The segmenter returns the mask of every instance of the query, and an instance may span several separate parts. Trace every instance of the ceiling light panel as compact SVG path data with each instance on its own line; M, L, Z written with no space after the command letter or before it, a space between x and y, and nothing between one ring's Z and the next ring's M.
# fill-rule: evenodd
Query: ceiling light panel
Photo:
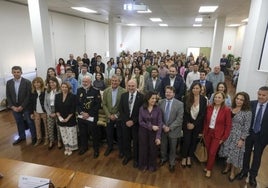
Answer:
M168 27L168 24L159 24L159 26L164 27Z
M193 27L201 27L203 25L201 24L193 24Z
M160 18L151 18L149 19L153 22L162 22L162 19Z
M153 12L149 9L145 10L147 11L137 11L137 13L142 13L140 14L145 13L146 14L147 13L151 13Z
M97 11L90 9L89 9L85 7L71 7L72 9L86 13L97 13Z
M199 11L199 13L208 13L215 12L217 10L218 6L200 6Z
M196 17L198 18L195 18L195 22L202 22L203 20L204 19L200 17Z

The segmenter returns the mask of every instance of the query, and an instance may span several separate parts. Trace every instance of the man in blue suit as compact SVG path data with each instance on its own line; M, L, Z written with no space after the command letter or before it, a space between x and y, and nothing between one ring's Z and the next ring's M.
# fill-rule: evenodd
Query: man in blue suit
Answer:
M265 148L268 143L268 104L267 106L268 100L268 86L264 86L258 89L258 99L251 102L252 118L251 122L251 126L249 130L249 136L246 138L241 138L242 141L245 141L245 150L243 163L243 167L240 173L238 174L237 178L240 180L248 176L249 171L249 184L254 187L258 186L257 185L256 178L261 162L262 155ZM254 147L253 154L253 159L250 167L250 161L252 150Z
M26 140L26 138L24 120L26 120L28 126L29 126L32 138L32 144L34 145L36 142L36 133L35 126L33 121L30 117L30 111L29 111L31 87L31 82L21 76L22 74L22 68L19 66L13 66L12 69L12 73L14 77L14 78L7 81L6 88L6 94L8 106L12 111L17 125L19 138L13 142L13 146L14 145L21 143L21 142Z

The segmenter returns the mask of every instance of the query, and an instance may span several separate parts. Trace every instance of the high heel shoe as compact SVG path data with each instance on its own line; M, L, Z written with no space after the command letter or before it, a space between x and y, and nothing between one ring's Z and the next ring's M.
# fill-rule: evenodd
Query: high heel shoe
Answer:
M183 158L181 162L181 167L184 168L186 167L186 158Z
M53 142L50 142L48 148L48 150L51 150L54 146Z
M187 158L186 165L188 168L191 168L192 164L191 163L191 159Z
M60 142L58 142L58 146L57 144L58 149L62 149L62 143Z
M223 174L228 174L226 173L230 172L231 169L230 168L228 169L226 168L220 172Z
M206 178L211 178L211 171L207 170L206 174L205 175Z

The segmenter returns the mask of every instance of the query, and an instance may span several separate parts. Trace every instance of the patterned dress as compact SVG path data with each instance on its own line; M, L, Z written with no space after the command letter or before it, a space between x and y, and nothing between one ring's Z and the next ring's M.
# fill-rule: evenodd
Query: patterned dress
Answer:
M243 157L245 150L245 143L241 148L237 147L237 144L241 137L245 139L248 136L248 132L250 127L252 114L251 111L240 111L234 115L232 119L232 128L229 136L227 140L223 143L221 148L219 152L219 155L227 158L227 163L229 163L238 168L242 168L243 164Z

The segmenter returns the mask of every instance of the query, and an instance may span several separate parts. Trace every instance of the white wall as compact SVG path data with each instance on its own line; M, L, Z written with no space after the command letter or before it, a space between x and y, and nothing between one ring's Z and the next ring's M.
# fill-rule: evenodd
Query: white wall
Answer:
M139 51L141 47L141 27L137 27L131 26L133 27L127 26L122 26L122 45L121 50L130 51L130 52Z
M146 48L151 49L155 51L159 50L160 51L164 51L169 48L171 54L175 51L178 52L182 52L186 53L188 47L211 47L213 31L213 28L185 28L165 27L161 28L157 27L142 27L141 32L141 51L145 51Z
M237 28L234 28L226 27L224 33L223 43L222 48L222 54L226 54L226 55L231 53L232 55L234 52L235 47L236 49L236 42ZM228 46L231 46L231 49L228 49Z
M248 25L241 25L243 26L239 26L237 30L237 32L235 44L236 44L234 50L234 55L237 56L241 57L242 56L242 52L244 40L246 27Z

